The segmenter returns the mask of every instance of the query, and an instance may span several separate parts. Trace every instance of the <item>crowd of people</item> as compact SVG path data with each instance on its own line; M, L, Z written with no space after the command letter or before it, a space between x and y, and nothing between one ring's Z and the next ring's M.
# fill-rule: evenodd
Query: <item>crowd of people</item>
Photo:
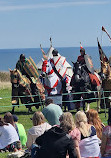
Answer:
M5 113L3 118L0 116L0 152L15 152L21 150L26 146L31 155L32 158L69 158L87 158L96 157L100 158L100 157L104 158L111 157L111 109L109 109L108 116L108 126L105 126L102 122L99 116L97 111L91 108L88 112L78 111L74 116L69 112L63 112L60 106L53 103L52 99L46 99L46 105L42 111L38 111L34 113L32 118L31 118L33 126L29 129L27 135L24 128L24 126L20 123L18 123L18 118L16 115L12 115L9 111ZM59 111L55 114L55 110L58 106Z

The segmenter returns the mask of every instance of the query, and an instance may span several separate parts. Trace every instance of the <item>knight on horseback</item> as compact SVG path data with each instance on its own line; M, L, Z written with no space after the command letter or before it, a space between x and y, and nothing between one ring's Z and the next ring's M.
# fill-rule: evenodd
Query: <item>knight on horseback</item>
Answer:
M18 61L16 65L16 69L12 70L10 70L10 74L12 86L12 104L13 106L12 113L14 113L14 109L15 105L19 105L19 96L21 101L22 104L25 104L26 108L28 108L28 112L32 112L32 111L31 107L34 106L38 109L42 102L45 98L44 92L44 88L42 88L41 84L38 77L39 76L37 70L36 66L32 58L30 56L29 59L25 58L25 55L23 54L21 54Z
M71 74L71 70L70 70L66 67L71 67L67 62L65 57L61 56L57 50L52 47L52 42L49 50L47 54L46 55L41 46L42 45L40 45L43 56L43 61L44 59L42 66L42 76L44 76L44 82L45 80L44 84L45 88L48 92L48 96L56 94L60 94L67 93L67 86L68 88L69 89L68 85L69 87L70 85L70 81L72 76L72 74L70 78L69 76L71 75L67 75L67 74ZM67 100L67 99L63 99L67 97L67 95L62 95L62 101L64 100L64 101ZM56 91L58 92L54 91L57 89L62 91ZM46 77L45 78L45 73L48 76ZM67 104L63 102L62 103L63 106L64 106L63 104ZM58 84L56 84L57 82L58 80ZM52 77L55 76L54 78ZM56 85L57 87L54 86ZM48 84L49 83L51 84Z
M81 42L80 45L80 51L81 55L78 58L76 63L73 63L74 67L73 66L74 74L71 80L72 92L86 92L81 94L74 94L74 100L77 99L75 100L80 100L76 102L76 106L77 110L79 110L81 101L81 97L82 97L83 109L84 111L85 109L85 98L87 101L87 103L89 103L93 101L89 99L92 98L90 97L94 98L93 95L94 94L90 91L97 91L99 86L101 85L99 84L101 84L99 79L98 76L95 71L93 65L91 57L85 53L85 49L81 46ZM88 108L87 110L89 109L89 105L88 104Z
M65 57L60 55L59 54L57 50L55 49L52 51L53 57L50 61L51 61L51 64L54 70L54 71L60 79L62 84L62 93L70 93L70 87L71 89L70 84L71 78L68 74L67 76L67 69L66 62L67 62ZM64 107L66 112L66 108L67 106L69 111L70 109L70 103L66 101L69 101L69 95L66 95L66 94L62 96L62 102L63 100L62 104Z

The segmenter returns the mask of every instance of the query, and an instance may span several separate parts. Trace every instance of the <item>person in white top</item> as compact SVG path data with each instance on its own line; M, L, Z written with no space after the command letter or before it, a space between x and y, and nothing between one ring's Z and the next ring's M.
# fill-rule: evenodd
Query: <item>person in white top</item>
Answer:
M90 124L88 124L86 114L82 111L78 111L75 115L75 122L76 126L79 130L81 134L81 139L79 144L80 154L82 158L94 157L98 157L100 156L100 152L99 141L97 137L96 130L94 126Z
M41 136L45 131L51 128L51 125L49 123L45 122L45 118L43 114L41 113L43 112L37 111L39 112L35 112L32 118L33 126L33 127L29 129L27 138L27 142L26 145L29 150L31 150L32 143L33 144L34 144L37 137Z
M9 148L9 151L13 151L17 150L15 149L17 146L17 140L19 143L19 138L15 128L9 123L5 123L2 118L1 116L0 119L0 150L8 150ZM13 149L12 147L13 145Z

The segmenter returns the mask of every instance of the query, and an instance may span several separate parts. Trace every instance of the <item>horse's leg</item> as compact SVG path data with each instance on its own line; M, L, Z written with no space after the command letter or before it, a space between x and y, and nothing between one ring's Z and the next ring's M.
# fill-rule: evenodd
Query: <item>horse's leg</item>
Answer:
M39 89L37 88L36 84L31 83L31 89L32 95L35 95L33 96L34 100L34 105L36 108L36 109L40 108L38 107L41 106L42 102L41 104L41 98L39 93Z
M101 92L100 91L96 92L98 93L97 96L98 94L97 105L97 112L100 112L100 102Z
M86 101L82 101L83 110L85 113L85 106L86 108L85 102Z
M97 103L97 112L100 112L100 108L101 96L101 86L97 86L97 98L98 96Z
M90 108L90 103L87 103L87 108L86 112L88 112Z
M14 112L15 106L12 107L12 112L10 113L14 114Z
M24 103L27 109L28 109L28 113L32 112L32 108L31 110L32 105L29 104L33 102L30 101L32 101L29 95L31 94L29 92L27 88L26 90L26 88L21 86L19 90L19 96L23 96L21 97L20 98L21 102L23 105Z

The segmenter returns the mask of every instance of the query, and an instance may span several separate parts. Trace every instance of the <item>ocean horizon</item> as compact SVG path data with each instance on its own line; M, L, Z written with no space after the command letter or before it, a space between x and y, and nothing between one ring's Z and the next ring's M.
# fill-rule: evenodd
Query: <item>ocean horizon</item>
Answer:
M42 53L40 48L20 48L18 49L0 49L0 71L10 71L7 69L14 69L16 65L16 64L19 59L20 54L25 54L26 58L29 58L31 56L35 63L37 65L42 58ZM54 48L57 49L60 54L61 55L65 57L66 57L67 62L72 66L72 61L75 62L77 61L77 58L80 54L80 47L58 47ZM100 69L100 65L99 54L98 47L84 47L86 52L89 56L91 56L93 62L94 68L95 69ZM111 46L104 46L105 47L101 47L108 58L111 56ZM49 48L43 48L46 54Z

